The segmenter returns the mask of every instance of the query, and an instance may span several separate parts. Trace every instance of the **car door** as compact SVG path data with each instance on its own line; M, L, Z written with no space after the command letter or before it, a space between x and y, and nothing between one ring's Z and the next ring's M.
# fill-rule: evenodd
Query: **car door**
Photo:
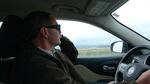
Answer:
M120 41L122 40L113 35L97 27L86 23L74 21L69 21L59 20L58 22L61 24L62 28L62 34L69 38L75 45L77 47L79 54L77 61L75 66L76 68L84 79L88 81L93 81L106 82L114 80L115 72L117 68L119 62L124 54L125 53L120 53L112 52L111 49L111 44L116 41Z

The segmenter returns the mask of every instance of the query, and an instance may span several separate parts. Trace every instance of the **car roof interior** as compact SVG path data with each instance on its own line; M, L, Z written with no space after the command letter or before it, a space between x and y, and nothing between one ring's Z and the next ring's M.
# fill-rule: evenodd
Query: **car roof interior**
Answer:
M118 8L126 2L129 0L0 0L0 20L1 20L7 15L11 14L15 14L21 16L23 16L32 11L40 10L50 12L56 16L57 18L64 19L74 19L81 20L85 21L91 18L92 17L96 17L105 16L109 14ZM78 17L75 16L77 15Z

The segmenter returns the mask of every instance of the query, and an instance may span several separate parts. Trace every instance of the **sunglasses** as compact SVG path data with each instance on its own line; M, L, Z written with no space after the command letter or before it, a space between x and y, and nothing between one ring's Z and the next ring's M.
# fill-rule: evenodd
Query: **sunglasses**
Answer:
M55 29L59 31L60 33L61 29L61 27L58 23L58 25L55 25L45 26L46 28Z

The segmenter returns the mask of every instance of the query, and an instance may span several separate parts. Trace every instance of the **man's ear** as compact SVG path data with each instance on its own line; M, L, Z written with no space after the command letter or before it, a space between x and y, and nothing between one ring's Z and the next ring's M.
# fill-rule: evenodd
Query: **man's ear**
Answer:
M47 28L43 27L40 29L41 36L45 37L43 38L48 38L49 33Z

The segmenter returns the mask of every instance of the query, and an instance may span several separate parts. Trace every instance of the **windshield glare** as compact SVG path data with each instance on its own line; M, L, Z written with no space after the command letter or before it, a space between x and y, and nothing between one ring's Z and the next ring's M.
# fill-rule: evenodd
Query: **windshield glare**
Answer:
M2 23L1 21L0 24L0 28L2 24Z
M112 16L117 20L128 27L137 32L143 36L149 39L150 39L150 34L149 36L150 28L150 13L149 9L150 5L149 6L150 0L129 0L128 2L118 9L112 13Z

